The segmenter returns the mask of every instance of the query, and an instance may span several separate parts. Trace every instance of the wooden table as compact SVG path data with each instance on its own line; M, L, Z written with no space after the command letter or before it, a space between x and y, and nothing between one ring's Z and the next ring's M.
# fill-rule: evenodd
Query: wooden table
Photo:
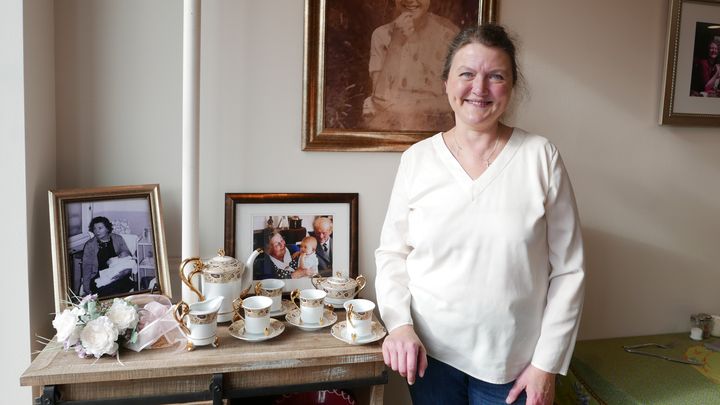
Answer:
M380 342L353 346L336 339L330 333L330 327L311 332L303 331L286 323L285 331L279 336L268 341L253 343L239 340L229 335L227 325L220 325L218 329L220 344L218 348L200 347L191 352L170 348L136 352L121 350L120 359L124 365L119 364L115 358L105 356L97 361L91 358L81 359L73 352L64 352L61 348L48 346L39 354L19 379L22 386L33 386L34 396L42 395L39 403L46 404L80 401L114 400L106 403L128 404L169 403L210 400L219 405L223 398L238 398L327 389L351 388L359 403L382 404L384 386L387 382L387 373L383 360ZM345 319L344 312L337 312L338 322Z

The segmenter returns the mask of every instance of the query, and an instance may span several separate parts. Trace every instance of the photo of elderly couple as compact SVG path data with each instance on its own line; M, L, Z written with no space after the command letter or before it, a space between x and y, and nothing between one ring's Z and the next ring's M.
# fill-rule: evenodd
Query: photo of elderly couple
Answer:
M264 253L259 256L254 265L254 279L259 280L271 278L280 279L298 279L318 275L325 277L332 275L333 257L333 215L275 215L271 216L253 216L253 249L263 248Z

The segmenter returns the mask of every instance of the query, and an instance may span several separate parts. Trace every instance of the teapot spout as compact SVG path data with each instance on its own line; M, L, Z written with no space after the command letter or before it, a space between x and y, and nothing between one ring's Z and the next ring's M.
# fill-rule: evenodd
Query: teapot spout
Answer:
M240 296L242 297L246 295L250 290L252 286L253 280L254 263L257 257L262 253L263 253L263 249L259 248L253 251L246 261L244 270L243 271L241 279L241 291Z
M245 265L246 271L249 269L252 271L254 264L255 259L262 253L263 253L263 249L259 248L255 250L251 253L251 254L246 261Z

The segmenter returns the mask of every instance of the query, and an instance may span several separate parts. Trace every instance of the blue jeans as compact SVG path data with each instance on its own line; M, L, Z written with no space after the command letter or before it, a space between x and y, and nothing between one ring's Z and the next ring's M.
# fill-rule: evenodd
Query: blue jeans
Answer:
M483 405L505 405L505 400L514 383L500 384L493 384L472 377L453 367L428 356L428 365L423 378L417 377L414 384L409 387L413 405L430 405L447 404L460 405L464 404ZM524 390L513 404L525 405L526 397Z

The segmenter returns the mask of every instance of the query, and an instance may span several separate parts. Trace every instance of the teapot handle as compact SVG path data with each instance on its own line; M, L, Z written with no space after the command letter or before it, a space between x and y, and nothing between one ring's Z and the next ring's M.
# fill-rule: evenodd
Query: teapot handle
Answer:
M356 280L358 287L355 293L355 295L359 294L362 289L366 286L366 280L364 276L363 275L359 275L356 279Z
M318 286L322 284L322 283L325 279L325 277L322 277L318 274L314 274L310 279L311 282L315 289L322 289L318 287Z
M199 257L193 257L184 260L180 265L179 270L179 274L181 279L183 283L187 285L191 291L198 295L199 301L203 301L206 299L203 295L192 283L192 278L197 274L201 273L204 266L203 262L201 261ZM185 276L184 269L188 263L192 262L196 263L195 264L194 269L189 273L187 277Z
M181 300L177 305L173 315L175 319L178 323L182 331L188 336L192 333L190 331L185 323L185 316L189 314L190 310L188 304Z

